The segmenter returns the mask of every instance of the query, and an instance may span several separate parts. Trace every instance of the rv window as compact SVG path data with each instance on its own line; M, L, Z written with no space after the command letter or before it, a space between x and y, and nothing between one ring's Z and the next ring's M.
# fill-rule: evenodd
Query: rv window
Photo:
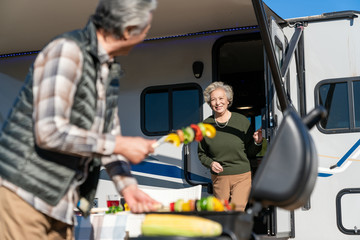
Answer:
M317 104L325 107L328 113L327 117L319 122L318 126L319 130L325 133L334 133L360 131L360 111L354 107L360 105L360 81L354 81L360 78L349 78L347 79L339 79L325 80L319 83L316 88L316 95Z
M329 84L325 84L321 86L319 90L320 98L320 105L324 105L328 112L328 117L320 122L321 127L326 129L349 128L350 124L349 117L349 110L348 106L349 106L347 90L347 83L333 83Z
M275 38L275 52L276 58L280 68L282 67L284 53L283 55L283 47L282 43L276 35Z
M355 112L355 127L360 127L360 94L360 81L355 81L353 84L353 89Z
M359 204L360 198L360 188L347 188L342 190L337 194L336 199L336 207L337 225L340 231L345 234L350 235L358 235L360 234L356 231L356 227L359 222L360 218L359 214L360 210Z
M172 131L202 120L202 110L201 106L203 101L202 90L198 84L192 83L188 84L182 84L159 86L146 88L141 95L141 128L144 134L153 136L166 134Z

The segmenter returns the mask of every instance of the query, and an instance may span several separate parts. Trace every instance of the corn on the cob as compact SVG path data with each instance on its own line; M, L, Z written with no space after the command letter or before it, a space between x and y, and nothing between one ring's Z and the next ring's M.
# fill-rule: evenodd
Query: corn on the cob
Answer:
M144 236L174 236L195 237L199 236L206 237L217 236L221 235L222 231L222 226L217 222L204 218L196 216L188 216L172 214L147 214L142 224L141 230Z

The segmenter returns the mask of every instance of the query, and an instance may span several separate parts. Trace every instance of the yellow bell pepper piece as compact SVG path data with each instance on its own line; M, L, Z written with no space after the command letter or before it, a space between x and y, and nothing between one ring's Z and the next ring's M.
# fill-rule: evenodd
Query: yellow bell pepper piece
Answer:
M221 201L217 198L215 198L213 199L214 203L214 211L224 211L224 206Z
M191 211L190 201L188 201L184 203L183 202L182 209L184 212Z
M206 132L206 136L210 138L214 138L216 134L216 129L210 124L203 123L204 128L205 126Z
M124 211L130 211L130 208L126 202L124 205Z
M174 133L170 133L165 139L164 141L167 142L171 143L178 147L179 145L180 147L180 139L178 135Z

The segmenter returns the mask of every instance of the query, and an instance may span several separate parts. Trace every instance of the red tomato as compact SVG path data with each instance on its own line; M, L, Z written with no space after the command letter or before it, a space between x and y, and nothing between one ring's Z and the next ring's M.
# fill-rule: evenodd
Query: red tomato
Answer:
M203 138L202 132L199 126L195 124L191 124L190 127L194 130L195 134L195 140L197 141L201 141Z
M170 212L174 212L175 210L174 205L175 207L175 202L171 202L170 205Z

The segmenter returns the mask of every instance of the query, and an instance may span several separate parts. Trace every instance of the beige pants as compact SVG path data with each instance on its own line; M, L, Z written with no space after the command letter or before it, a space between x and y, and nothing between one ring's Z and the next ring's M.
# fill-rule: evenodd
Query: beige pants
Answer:
M211 179L212 177L214 196L218 198L223 200L227 200L231 199L231 203L235 204L235 209L238 211L244 211L247 204L251 188L251 171L242 174L230 175L217 176L212 174Z
M38 211L11 191L4 187L0 187L0 239L3 240L52 240L63 239L70 240L74 239L73 234L73 226L63 223L47 216Z

